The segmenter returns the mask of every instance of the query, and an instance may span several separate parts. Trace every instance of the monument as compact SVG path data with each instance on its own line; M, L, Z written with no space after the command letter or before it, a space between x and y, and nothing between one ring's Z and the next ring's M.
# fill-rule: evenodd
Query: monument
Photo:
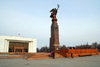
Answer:
M56 16L58 11L59 6L58 4L58 8L54 8L50 11L51 13L50 17L52 18L51 31L50 44L50 51L58 50L59 48L59 29Z

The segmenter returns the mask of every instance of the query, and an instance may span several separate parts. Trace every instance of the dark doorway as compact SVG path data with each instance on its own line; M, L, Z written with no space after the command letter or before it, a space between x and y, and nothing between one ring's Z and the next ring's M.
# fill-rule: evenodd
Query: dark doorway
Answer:
M27 52L28 52L28 43L24 42L9 42L9 52L24 52L22 51ZM14 49L17 48L19 49ZM23 48L23 49L22 50L22 48Z
M22 49L16 49L16 52L22 52Z

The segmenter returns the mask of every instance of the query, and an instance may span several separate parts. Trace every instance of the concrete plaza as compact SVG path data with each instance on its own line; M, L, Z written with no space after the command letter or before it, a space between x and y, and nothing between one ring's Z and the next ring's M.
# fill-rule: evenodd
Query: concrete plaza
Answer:
M82 57L78 57L71 59L73 58L64 58L54 59L40 60L30 60L30 61L23 59L0 59L0 67L100 67L100 55L96 55L98 56L90 56Z

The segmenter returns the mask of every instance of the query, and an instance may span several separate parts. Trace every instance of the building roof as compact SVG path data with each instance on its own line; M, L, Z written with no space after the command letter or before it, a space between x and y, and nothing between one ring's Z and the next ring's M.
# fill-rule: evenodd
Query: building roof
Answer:
M18 36L0 36L0 39L5 39L11 41L33 41L37 39L30 38L26 38Z

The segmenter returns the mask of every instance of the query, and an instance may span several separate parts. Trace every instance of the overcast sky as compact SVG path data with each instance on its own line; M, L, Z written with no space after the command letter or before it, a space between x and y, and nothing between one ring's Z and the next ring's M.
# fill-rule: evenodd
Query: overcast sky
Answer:
M57 7L57 3L61 4L57 15L59 28L60 38L60 45L73 46L83 44L96 42L100 43L100 0L0 0L0 36L18 36L18 33L20 33L20 37L21 36L29 38L36 38L37 40L37 47L39 47L39 48L43 46L49 46L50 30L51 22L50 13L49 11L53 8Z

